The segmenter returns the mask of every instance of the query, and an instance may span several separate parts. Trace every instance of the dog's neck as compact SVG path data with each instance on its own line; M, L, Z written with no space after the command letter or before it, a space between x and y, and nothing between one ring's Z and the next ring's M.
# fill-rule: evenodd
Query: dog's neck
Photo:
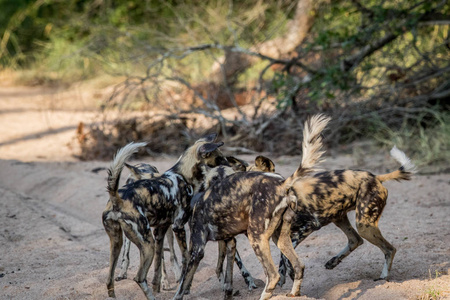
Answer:
M191 153L192 152L187 152L182 155L175 164L174 166L167 171L181 175L184 179L186 183L190 185L195 191L204 179L203 173L201 171L199 167L200 163L195 154Z

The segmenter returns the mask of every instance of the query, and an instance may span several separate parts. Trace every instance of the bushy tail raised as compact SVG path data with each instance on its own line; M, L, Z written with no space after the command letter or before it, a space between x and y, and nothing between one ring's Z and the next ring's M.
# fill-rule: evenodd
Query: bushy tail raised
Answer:
M137 152L139 148L144 146L148 143L143 142L141 143L134 143L132 142L127 145L119 150L116 154L108 170L107 189L109 193L111 202L112 202L114 209L118 209L121 205L120 198L118 194L118 187L121 174L126 160L128 160L133 154Z
M303 132L302 153L302 159L301 163L298 168L291 177L297 178L304 176L308 174L316 171L315 166L319 163L323 161L321 158L325 151L321 151L323 144L322 132L331 119L331 118L322 114L317 114L308 119L305 123Z
M382 182L391 180L395 180L399 181L404 180L410 180L412 176L416 171L416 167L411 161L405 154L405 153L400 150L395 146L390 151L391 156L401 164L400 168L393 172L387 174L377 175L376 178Z

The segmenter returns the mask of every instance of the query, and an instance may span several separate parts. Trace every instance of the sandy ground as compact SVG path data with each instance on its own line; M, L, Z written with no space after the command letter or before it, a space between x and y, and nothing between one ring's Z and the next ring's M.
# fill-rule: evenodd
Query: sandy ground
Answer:
M95 114L84 110L84 99L78 91L67 93L39 88L0 87L0 194L0 299L107 299L106 283L109 255L109 242L101 223L101 213L107 201L106 186L106 169L108 162L80 162L73 158L75 129L79 121L92 122ZM450 299L450 174L436 174L424 176L419 175L409 182L388 182L389 199L379 225L384 235L397 249L390 281L374 281L380 274L384 259L380 250L367 241L333 270L325 269L324 264L346 245L346 237L334 225L330 225L311 235L295 250L306 265L301 299L429 299L432 295L439 299ZM219 299L223 292L214 272L217 254L217 243L211 242L207 245L206 256L198 268L190 295L184 299ZM245 236L238 236L238 248L245 264L257 281L258 290L248 291L236 267L234 277L235 299L259 299L264 283L264 274ZM386 152L374 157L365 157L363 168L379 174L395 167ZM135 282L128 279L116 283L117 299L145 299ZM339 154L329 158L323 165L326 169L355 167L353 156ZM300 157L280 157L274 159L279 173L287 177L298 165ZM166 170L175 162L175 158L149 159L143 160L156 165L159 170ZM138 263L138 251L132 246L129 279L136 274ZM284 295L291 289L292 281L288 279L285 286L275 290L273 299L287 299ZM157 299L172 299L175 290L168 290L156 295ZM76 107L61 106L61 98L79 101ZM278 263L279 251L272 245L274 260ZM174 276L170 271L169 281L176 287ZM252 156L243 156L249 162ZM354 213L349 214L353 224ZM148 281L154 275L150 271Z

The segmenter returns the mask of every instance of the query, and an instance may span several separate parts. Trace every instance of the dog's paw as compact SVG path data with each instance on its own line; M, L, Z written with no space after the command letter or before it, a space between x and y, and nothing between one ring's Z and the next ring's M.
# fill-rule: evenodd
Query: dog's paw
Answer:
M328 261L325 265L325 268L328 269L332 269L336 267L340 262L338 258L336 257L334 257Z
M280 288L281 287L285 284L285 276L281 275L280 279L277 284Z
M126 274L121 276L120 275L115 278L115 281L120 281L126 279L127 279L127 275Z
M286 297L292 298L297 297L301 296L299 295L301 294L295 295L291 294L293 293L289 293L285 295L287 296Z
M377 278L373 280L376 281L388 281L386 282L390 281L386 278Z

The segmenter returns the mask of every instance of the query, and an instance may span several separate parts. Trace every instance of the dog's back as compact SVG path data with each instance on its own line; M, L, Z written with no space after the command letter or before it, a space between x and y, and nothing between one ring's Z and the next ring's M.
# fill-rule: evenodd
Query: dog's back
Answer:
M246 232L249 224L249 216L256 213L262 213L257 218L263 219L270 217L267 215L276 208L274 207L282 201L278 197L274 197L277 193L283 181L282 177L273 173L251 172L239 172L226 177L212 185L204 194L203 192L195 206L194 210L213 212L213 214L203 214L201 218L193 218L190 225L194 227L201 226L207 228L208 234L208 238L212 240L222 240L233 237L237 234Z

